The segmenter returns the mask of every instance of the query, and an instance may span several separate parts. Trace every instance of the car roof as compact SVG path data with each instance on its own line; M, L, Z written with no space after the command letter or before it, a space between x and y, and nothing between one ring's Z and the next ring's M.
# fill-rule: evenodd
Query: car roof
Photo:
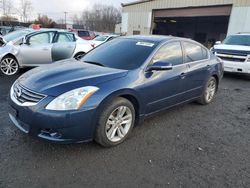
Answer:
M165 42L175 39L186 40L191 40L189 39L183 38L171 36L157 35L135 35L131 36L125 36L121 38L129 39L140 40L150 42L158 43Z

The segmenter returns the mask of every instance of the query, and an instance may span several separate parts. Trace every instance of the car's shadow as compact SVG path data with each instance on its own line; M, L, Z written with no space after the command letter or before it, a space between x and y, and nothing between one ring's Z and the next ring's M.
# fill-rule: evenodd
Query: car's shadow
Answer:
M224 77L230 79L245 80L250 80L250 75L243 74L229 73L224 73Z

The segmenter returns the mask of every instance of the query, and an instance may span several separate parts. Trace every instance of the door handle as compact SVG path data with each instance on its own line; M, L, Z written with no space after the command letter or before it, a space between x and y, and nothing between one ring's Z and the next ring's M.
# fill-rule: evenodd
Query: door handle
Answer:
M48 48L43 48L42 50L46 51L50 50Z

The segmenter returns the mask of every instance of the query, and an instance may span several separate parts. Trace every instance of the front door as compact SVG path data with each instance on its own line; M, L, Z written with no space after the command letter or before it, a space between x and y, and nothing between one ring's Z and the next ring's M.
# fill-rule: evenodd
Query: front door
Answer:
M155 112L159 110L168 108L177 104L181 102L180 93L181 89L180 86L182 78L182 74L186 69L186 65L183 64L183 54L181 45L179 41L175 41L177 42L172 42L165 45L157 51L153 58L151 63L154 63L158 61L162 61L170 63L173 65L173 69L165 71L159 71L145 72L143 78L144 85L141 89L142 96L147 103L146 110L145 114L149 114Z
M27 37L26 42L27 43L20 45L20 50L18 55L19 57L17 58L21 59L23 65L30 66L37 66L47 64L52 62L52 57L51 52L53 44L52 41L53 43L54 32L44 32L36 34Z

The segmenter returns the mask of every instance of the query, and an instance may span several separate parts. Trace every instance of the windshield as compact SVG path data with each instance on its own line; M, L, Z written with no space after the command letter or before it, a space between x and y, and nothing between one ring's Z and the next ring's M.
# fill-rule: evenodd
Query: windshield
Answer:
M153 43L139 41L134 39L114 39L114 40L107 42L91 51L85 55L82 59L82 61L88 62L92 62L107 67L119 69L130 70L138 68L141 66L153 51L156 48L157 44Z
M237 45L250 46L250 35L231 35L233 36L228 36L223 42L223 44L233 45Z
M99 36L94 39L96 41L104 41L109 37L107 36Z
M6 42L9 42L22 37L31 32L27 30L17 30L19 31L15 31L8 34L3 37Z

